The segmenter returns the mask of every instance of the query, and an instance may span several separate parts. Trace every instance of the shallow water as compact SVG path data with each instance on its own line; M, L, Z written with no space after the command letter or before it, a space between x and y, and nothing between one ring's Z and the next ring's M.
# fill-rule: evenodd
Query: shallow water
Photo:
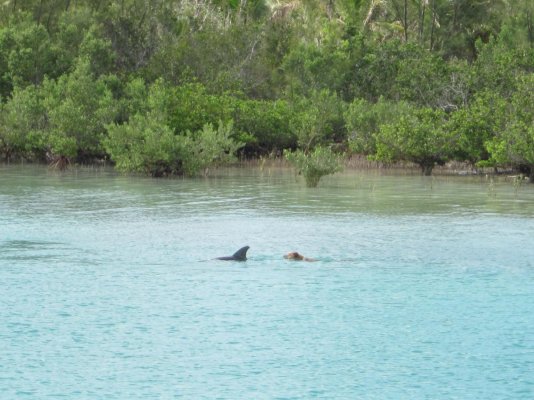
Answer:
M108 169L77 169L61 173L34 166L0 166L0 399L88 398L93 399L528 399L534 398L534 185L515 186L503 179L493 181L484 177L426 177L351 171L323 179L317 189L309 189L290 171L282 169L229 169L209 179L152 179L117 175ZM213 257L229 255L244 245L251 246L246 263L215 261ZM281 255L293 249L320 261L306 264L284 260Z

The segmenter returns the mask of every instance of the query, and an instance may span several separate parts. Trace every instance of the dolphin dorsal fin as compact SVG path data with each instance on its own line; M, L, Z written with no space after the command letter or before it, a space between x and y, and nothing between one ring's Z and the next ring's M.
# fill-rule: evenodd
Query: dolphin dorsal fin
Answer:
M232 258L236 260L243 260L243 261L247 259L246 256L246 254L249 248L249 246L245 246L240 249L233 254Z

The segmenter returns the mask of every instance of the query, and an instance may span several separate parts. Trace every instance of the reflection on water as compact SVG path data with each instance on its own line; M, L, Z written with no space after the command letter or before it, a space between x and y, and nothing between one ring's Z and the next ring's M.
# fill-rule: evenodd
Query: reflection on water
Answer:
M317 189L308 189L292 171L283 169L227 169L208 179L154 179L118 175L107 169L75 169L62 173L34 166L1 166L0 181L0 398L100 398L104 399L163 398L318 398L415 399L532 398L534 369L534 250L531 237L534 230L534 185L515 186L506 180L481 177L430 177L351 171L323 179ZM214 257L230 254L245 245L250 245L247 263L213 261ZM281 256L292 250L320 260L315 263L290 262Z

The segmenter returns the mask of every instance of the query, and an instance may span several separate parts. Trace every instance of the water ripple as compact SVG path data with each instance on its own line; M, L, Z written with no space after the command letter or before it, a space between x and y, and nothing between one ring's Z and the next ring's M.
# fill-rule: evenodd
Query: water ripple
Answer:
M213 179L156 180L121 176L105 169L58 174L32 167L0 167L0 197L0 398L27 398L156 399L167 398L394 399L531 399L534 388L534 316L534 252L531 241L534 224L534 188L524 187L517 194L503 183L490 197L483 182L440 178L430 181L417 177L343 174L325 179L316 190L306 189L291 173L251 171L225 172ZM247 263L217 261L217 256L230 254L244 245L251 246ZM319 260L313 263L290 262L281 256L293 250Z

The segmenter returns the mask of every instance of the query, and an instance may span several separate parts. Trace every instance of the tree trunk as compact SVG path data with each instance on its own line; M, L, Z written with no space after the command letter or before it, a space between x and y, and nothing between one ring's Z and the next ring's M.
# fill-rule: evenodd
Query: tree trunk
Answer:
M534 27L532 14L529 9L526 12L526 20L528 39L529 43L531 47L534 47Z
M404 34L406 44L408 41L408 19L407 14L408 16L407 8L408 6L407 1L409 0L404 0Z
M36 17L36 21L38 25L40 24L41 16L42 16L43 4L43 0L41 0L39 5L38 12Z
M433 0L432 3L432 21L431 25L430 42L430 51L434 50L433 49L434 43L434 34L436 18L435 4L435 0Z
M419 35L419 39L421 44L425 43L424 42L424 26L425 16L426 6L426 2L422 1L421 0L420 11L420 18Z
M434 165L434 163L430 163L424 162L426 163L421 163L420 166L422 171L422 175L427 176L431 176Z
M100 8L100 5L104 2L101 0L97 0L99 1L94 0L91 4L93 11L98 12Z
M333 19L334 15L334 4L333 0L329 0L326 11L327 11L327 15L329 20Z

